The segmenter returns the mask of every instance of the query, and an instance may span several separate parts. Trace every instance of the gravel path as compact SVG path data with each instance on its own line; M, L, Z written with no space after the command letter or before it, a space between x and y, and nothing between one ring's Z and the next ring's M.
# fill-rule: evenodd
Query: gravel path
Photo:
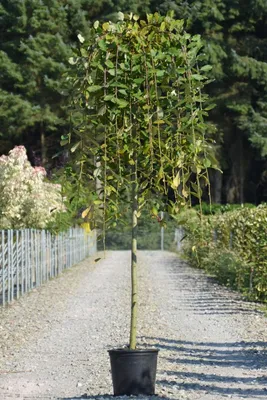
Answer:
M85 261L16 302L8 308L0 310L0 400L23 399L23 400L110 399L112 390L107 349L124 346L128 341L129 314L130 252L109 252L106 258L94 263L92 259ZM160 399L216 400L228 398L239 399L267 399L267 328L266 319L253 303L243 302L238 295L214 283L201 272L190 268L173 253L164 252L139 252L140 285L139 346L154 346L160 348L156 391L159 395L151 398Z

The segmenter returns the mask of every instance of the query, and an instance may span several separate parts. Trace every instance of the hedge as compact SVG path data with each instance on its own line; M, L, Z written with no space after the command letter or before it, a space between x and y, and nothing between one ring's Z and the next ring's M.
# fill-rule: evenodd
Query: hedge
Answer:
M236 210L215 215L199 217L199 214L194 210L188 211L182 218L186 217L186 222L184 225L186 236L184 250L186 255L194 265L205 269L210 273L218 278L218 280L245 293L250 299L263 301L267 301L267 204L253 208L243 207Z

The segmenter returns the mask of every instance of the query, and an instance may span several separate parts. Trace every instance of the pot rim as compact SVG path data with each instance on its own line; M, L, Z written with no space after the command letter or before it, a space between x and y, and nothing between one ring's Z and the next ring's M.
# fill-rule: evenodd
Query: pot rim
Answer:
M118 348L114 349L110 349L109 348L108 353L112 354L111 353L123 354L124 353L130 354L131 352L132 354L137 353L143 354L146 353L158 353L159 351L160 350L155 348L143 349L134 349L134 350L127 348Z

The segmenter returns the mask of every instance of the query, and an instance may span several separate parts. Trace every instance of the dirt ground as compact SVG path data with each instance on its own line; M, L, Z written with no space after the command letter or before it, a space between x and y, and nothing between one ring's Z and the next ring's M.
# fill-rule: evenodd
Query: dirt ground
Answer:
M42 287L25 296L8 307L0 310L0 400L20 399L24 400L111 399L113 395L107 349L128 345L130 289L130 253L113 251L96 263L91 259L84 261ZM172 252L139 252L139 308L138 341L140 347L153 346L160 350L156 386L157 399L219 400L227 398L240 399L267 399L267 319L256 304L243 301L239 295L215 283L202 272L189 267Z

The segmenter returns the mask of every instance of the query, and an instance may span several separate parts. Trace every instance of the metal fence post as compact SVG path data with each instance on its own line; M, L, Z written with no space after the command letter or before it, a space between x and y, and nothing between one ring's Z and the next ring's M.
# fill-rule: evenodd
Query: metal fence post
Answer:
M4 235L5 233L2 229L1 234L1 256L2 274L2 304L5 305L5 294L6 288L5 281L6 283L5 276L6 275L5 268L5 237Z

